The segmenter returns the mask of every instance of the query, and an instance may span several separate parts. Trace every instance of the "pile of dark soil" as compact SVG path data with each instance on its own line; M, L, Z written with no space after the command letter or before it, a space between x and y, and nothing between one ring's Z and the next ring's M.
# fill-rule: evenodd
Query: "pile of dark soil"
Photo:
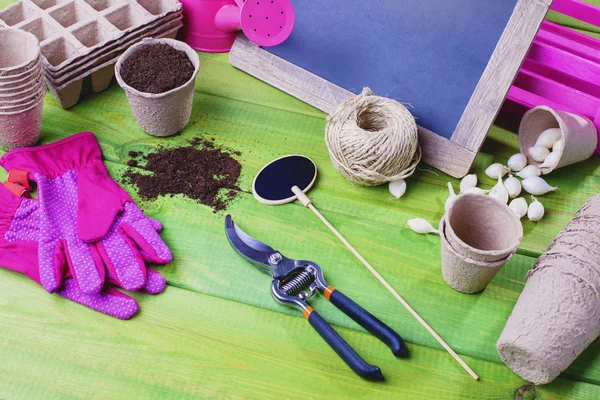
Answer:
M189 146L173 148L161 148L156 152L145 155L139 152L128 152L131 158L128 162L129 168L124 175L124 182L136 186L140 197L144 200L154 200L160 196L182 194L203 204L212 207L215 212L226 210L229 203L236 195L238 190L237 181L241 172L241 164L227 151L217 147L211 142L196 138L190 142ZM235 155L240 156L239 151Z
M133 52L122 64L121 75L125 83L141 92L158 94L163 93L183 85L192 77L194 70L194 66L185 52L176 49L164 43L159 43L141 47Z

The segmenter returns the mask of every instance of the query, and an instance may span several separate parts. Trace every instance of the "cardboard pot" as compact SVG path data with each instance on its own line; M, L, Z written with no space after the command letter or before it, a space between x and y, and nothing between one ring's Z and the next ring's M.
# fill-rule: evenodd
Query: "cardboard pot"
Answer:
M513 258L514 252L510 254L505 258L494 262L488 262L470 259L466 256L461 254L454 249L447 239L446 233L446 220L442 219L440 226L440 231L442 262L442 274L445 281L454 289L460 292L470 294L481 292L490 282L506 262Z
M6 79L10 79L16 77L29 71L40 61L40 47L38 39L31 33L18 29L8 28L0 29L0 76Z
M600 223L600 194L588 200L566 227L555 239L544 254L538 258L534 269L529 274L524 290L519 298L497 343L497 349L503 361L516 373L523 378L536 384L549 383L571 364L584 349L600 335L600 238L597 227Z
M147 133L154 136L169 136L179 132L186 126L190 119L193 101L195 81L200 64L197 53L184 43L173 39L146 39L128 49L118 60L115 69L115 74L120 86L125 90L135 118L141 128ZM191 78L183 85L164 93L156 94L141 92L130 86L122 79L121 73L123 62L137 50L145 46L153 45L158 43L167 44L178 50L184 51L194 66L195 70Z
M560 139L563 143L558 164L554 167L547 167L541 168L542 174L547 174L553 170L588 159L595 151L598 144L598 134L593 122L584 117L560 111L554 110L546 106L540 106L532 109L527 112L522 119L519 130L519 143L520 151L527 156L528 164L539 166L542 164L532 159L529 153L529 148L534 146L540 134L547 129L554 128L560 128L562 133L562 138Z
M580 353L600 335L600 299L596 291L572 274L565 274L558 269L550 267L533 271L529 276L524 289L517 302L497 343L497 349L503 362L520 377L535 384L546 384L551 382L575 360Z
M0 112L0 147L6 150L11 150L16 148L32 146L39 140L42 116L43 104L43 96L42 99L36 103L13 113L7 112Z
M488 196L473 194L465 194L457 196L444 217L445 223L446 238L456 252L467 258L478 261L491 262L505 259L510 255L514 254L521 242L523 235L523 229L520 221L509 207Z

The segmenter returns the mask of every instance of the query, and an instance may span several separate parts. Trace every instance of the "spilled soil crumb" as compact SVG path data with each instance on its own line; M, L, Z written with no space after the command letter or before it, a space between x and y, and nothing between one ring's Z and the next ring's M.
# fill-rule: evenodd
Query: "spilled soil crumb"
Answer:
M134 185L137 189L139 195L143 200L151 201L161 196L181 194L213 208L214 212L226 210L228 205L236 196L238 189L237 182L241 172L241 164L226 150L218 147L213 143L197 137L189 141L189 146L173 148L159 148L156 152L145 154L138 152L129 152L130 159L127 163L131 168L126 171L123 178L124 182ZM239 152L234 153L239 156Z

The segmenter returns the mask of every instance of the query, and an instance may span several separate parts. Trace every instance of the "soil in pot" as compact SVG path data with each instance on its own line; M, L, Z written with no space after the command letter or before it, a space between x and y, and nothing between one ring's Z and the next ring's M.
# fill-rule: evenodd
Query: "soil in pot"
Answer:
M181 86L190 80L193 74L195 69L185 52L176 49L164 43L158 43L142 46L134 52L122 63L121 76L125 83L141 92L157 94L166 92Z

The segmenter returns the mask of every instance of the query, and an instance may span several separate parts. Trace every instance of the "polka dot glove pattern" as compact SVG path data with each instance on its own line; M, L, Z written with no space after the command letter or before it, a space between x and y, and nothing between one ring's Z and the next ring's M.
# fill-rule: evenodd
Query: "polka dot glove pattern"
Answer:
M109 273L117 282L118 286L130 291L138 290L144 286L147 280L147 273L144 261L160 264L168 264L172 259L172 255L168 247L160 237L157 231L161 229L160 223L156 224L157 221L147 218L139 208L133 203L129 202L124 205L124 209L110 229L105 238L95 244L95 248Z
M123 211L117 218L103 239L94 243L85 243L77 237L75 217L77 212L77 172L70 171L60 177L51 180L43 176L37 176L39 194L46 200L24 199L16 213L11 228L7 233L6 240L38 240L39 272L41 283L48 291L53 292L61 285L66 263L70 273L83 293L99 293L103 286L106 272L112 283L128 291L148 290L152 292L161 291L160 285L164 288L164 279L157 272L148 275L145 262L165 264L172 260L171 252L157 232L163 227L158 221L146 217L134 203L125 203Z
M38 200L18 198L11 193L0 187L0 265L11 270L22 273L40 285L40 278L38 260L38 242L40 235L40 205ZM113 288L105 286L100 293L87 294L83 292L72 278L68 269L64 269L64 277L61 278L62 284L56 292L60 296L116 318L125 319L131 318L139 309L137 301ZM140 290L152 294L161 292L165 286L165 280L158 272L149 269L147 273L147 280ZM115 283L114 279L108 274L108 282Z
M18 149L5 154L0 160L0 164L8 170L16 168L30 172L28 177L38 183L39 204L25 201L14 221L15 227L5 239L14 242L31 239L37 225L38 269L35 280L50 292L57 292L63 296L96 309L104 303L95 300L94 295L106 296L105 281L130 291L143 291L149 293L160 293L166 285L164 278L156 271L146 268L145 262L164 264L172 260L171 252L158 234L162 227L158 221L146 217L132 201L130 196L111 179L103 164L100 147L93 133L84 132L51 144L27 149ZM122 306L121 310L134 308ZM124 304L131 304L128 297ZM116 300L123 302L124 296Z
M54 292L61 286L61 269L66 261L73 277L83 293L90 294L101 292L105 279L105 272L100 260L96 258L91 246L79 239L77 232L77 220L78 200L77 183L78 175L73 169L60 176L52 179L40 174L34 174L38 185L38 192L40 207L40 216L39 259L40 279L43 286L48 292Z

